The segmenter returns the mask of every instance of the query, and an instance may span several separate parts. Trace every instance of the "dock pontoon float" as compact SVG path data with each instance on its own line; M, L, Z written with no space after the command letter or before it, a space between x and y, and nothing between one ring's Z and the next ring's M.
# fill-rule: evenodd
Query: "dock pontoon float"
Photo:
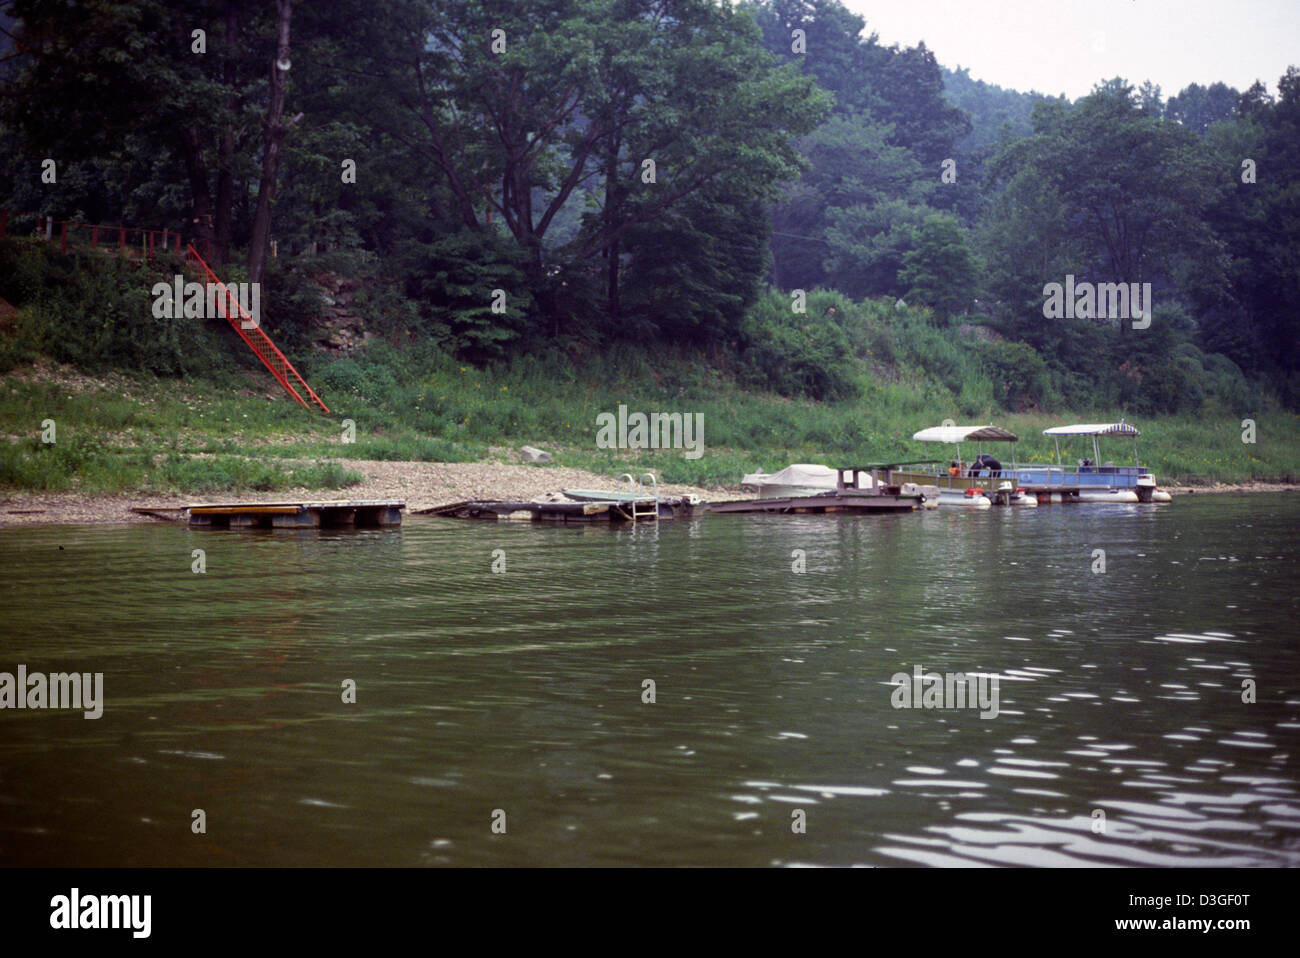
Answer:
M404 500L332 500L328 501L295 501L224 503L195 503L177 510L179 518L196 528L221 529L286 529L374 527L386 528L400 526L406 505ZM156 515L157 511L136 510Z
M939 493L938 505L988 509L993 504L1006 505L1037 506L1037 498L1024 492L1016 483L1015 444L1019 439L1015 434L995 426L944 426L923 429L912 436L913 440L922 442L924 451L930 442L954 445L954 456L945 462L937 460L919 460L917 464L931 467L895 473L897 480L925 484L937 485ZM1010 443L1011 465L1009 469L982 448L985 442ZM976 443L976 455L968 461L963 458L961 443Z
M1131 503L1138 502L1168 502L1172 500L1168 493L1158 489L1154 476L1149 469L1138 462L1136 439L1141 435L1137 428L1122 421L1117 423L1103 424L1077 424L1048 428L1043 433L1054 438L1058 465L1042 467L1019 467L1014 472L1017 485L1038 497L1038 501ZM1102 462L1098 437L1127 437L1134 439L1134 462L1132 466L1116 466L1110 461ZM1092 437L1092 458L1078 458L1076 467L1067 467L1062 464L1060 440L1072 437Z
M689 517L702 501L695 495L664 497L659 494L656 477L650 472L637 477L630 474L621 475L616 491L565 489L563 500L550 496L527 501L507 500L471 500L417 510L417 514L431 515L450 518L523 521L638 523Z
M615 508L616 513L621 511L634 521L649 519L669 519L690 515L702 500L696 495L672 496L660 496L655 475L648 472L638 476L626 473L619 477L617 490L564 489L562 494L570 500L583 503L603 503ZM624 490L624 479L628 485Z

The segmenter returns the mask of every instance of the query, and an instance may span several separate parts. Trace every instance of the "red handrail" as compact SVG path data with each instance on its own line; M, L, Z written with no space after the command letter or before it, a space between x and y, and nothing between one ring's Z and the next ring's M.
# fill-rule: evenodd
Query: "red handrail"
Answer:
M252 319L238 299L218 278L194 249L193 244L187 244L188 251L206 274L208 281L215 284L226 297L225 315L232 327L264 364L276 379L297 402L305 407L311 408L292 384L297 382L320 410L328 413L329 409L310 387L285 356L257 324L246 328L240 316L253 323Z
M183 257L187 265L196 260L204 272L198 277L215 284L226 298L224 312L232 327L288 393L302 406L310 409L312 404L328 414L328 408L263 330L257 324L245 329L243 319L254 322L238 299L215 274L190 243L185 245L189 256ZM163 245L167 247L169 238L176 238L176 251L180 250L181 235L180 231L147 229L121 226L111 227L63 221L60 231L60 244L66 253L69 227L91 230L91 248L99 248L99 230L117 229L118 233L118 248L125 250L127 232L141 233L142 257L152 259L156 254L155 236L161 233ZM9 210L0 210L0 237L5 237L9 224ZM38 225L46 222L50 232L57 221L36 213ZM299 385L310 401L305 400L294 384Z

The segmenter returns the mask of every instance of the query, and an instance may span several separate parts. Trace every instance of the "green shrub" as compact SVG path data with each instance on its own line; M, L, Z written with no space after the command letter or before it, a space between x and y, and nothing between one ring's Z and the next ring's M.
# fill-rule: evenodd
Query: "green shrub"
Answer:
M1126 382L1122 395L1122 400L1126 407L1143 414L1172 414L1195 411L1200 408L1205 398L1204 389L1196 377L1181 362L1171 359L1167 359L1143 370L1140 377L1130 377Z
M980 343L979 358L992 386L992 399L1004 410L1017 411L1046 404L1051 390L1049 373L1045 362L1033 348L1024 343L1002 342L992 343Z
M170 376L232 367L233 350L223 339L224 321L155 317L153 289L158 282L170 283L175 274L183 272L179 262L167 255L148 265L81 249L63 255L57 246L30 239L0 239L0 295L22 307L7 347L0 355L8 365L41 354L90 372L112 369L143 371Z
M806 314L793 313L789 299L773 291L758 302L745 317L745 348L742 360L742 375L749 384L787 396L801 396L821 400L838 400L856 397L858 391L848 338L839 324L812 304Z
M408 242L395 258L394 271L406 277L405 290L407 298L421 306L422 333L455 354L477 362L503 357L525 331L533 306L522 252L490 230L456 232L427 243ZM504 312L494 311L495 290L505 291Z

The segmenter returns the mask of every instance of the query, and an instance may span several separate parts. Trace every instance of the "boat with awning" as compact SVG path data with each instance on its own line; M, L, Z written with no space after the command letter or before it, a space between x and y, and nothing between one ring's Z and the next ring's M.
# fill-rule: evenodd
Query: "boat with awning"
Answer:
M946 424L921 430L911 437L923 444L923 455L928 454L928 444L934 443L954 446L952 455L944 460L920 460L915 468L895 471L900 481L937 486L940 505L986 508L993 504L1036 506L1037 498L1022 494L1015 481L1015 447L1018 437L1008 430L992 425L959 426ZM1010 469L1006 468L1000 460L983 450L984 443L1007 443L1010 447ZM963 457L962 444L975 445L975 455L969 458Z
M1058 426L1045 429L1042 434L1053 437L1057 459L1056 466L1020 466L1013 472L1018 485L1037 496L1041 503L1049 500L1120 503L1172 501L1169 494L1158 489L1154 476L1148 468L1140 464L1137 451L1137 440L1141 434L1137 427L1122 421L1114 423L1089 423ZM1114 461L1102 461L1100 438L1132 439L1134 457L1132 466L1116 466ZM1067 466L1062 459L1061 441L1091 439L1092 457L1078 458L1074 466Z

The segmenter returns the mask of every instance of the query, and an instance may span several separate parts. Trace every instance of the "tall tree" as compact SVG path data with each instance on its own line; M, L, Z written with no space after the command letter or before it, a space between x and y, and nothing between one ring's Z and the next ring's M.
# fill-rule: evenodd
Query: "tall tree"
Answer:
M270 65L270 97L266 118L264 151L256 212L254 219L248 257L248 271L251 282L261 283L269 244L271 210L276 190L281 146L286 132L283 117L288 76L291 66L290 34L292 11L292 0L276 0L277 12L277 38L276 53Z
M20 23L14 32L22 41L12 77L0 93L0 111L33 154L55 157L62 167L112 166L114 178L133 185L152 176L159 147L172 153L188 195L187 221L193 237L224 259L236 200L236 185L230 174L247 142L243 134L261 76L253 68L273 46L273 26L262 6L244 6L241 0L90 0L74 5L48 0L15 0L12 9ZM78 194L64 188L47 211L120 221L126 213L121 193L99 189ZM134 207L152 223L165 222L177 212L170 191L160 191L152 208ZM123 151L124 143L150 144L144 151Z
M607 308L617 310L618 273L630 231L665 214L685 199L724 182L735 202L770 194L774 183L798 173L799 161L790 139L811 129L827 108L825 96L790 69L778 69L756 43L756 30L749 15L702 0L547 0L526 6L482 0L458 0L434 9L408 4L401 32L372 61L410 116L388 116L390 134L427 156L440 170L462 224L473 231L495 214L528 258L530 283L547 308L548 271L595 258L606 263ZM547 235L567 205L584 195L598 197L602 214L585 218L577 235L561 248L549 244Z
M1200 134L1205 134L1213 124L1233 120L1240 95L1237 91L1221 82L1215 82L1207 87L1194 83L1169 100L1166 107L1166 116Z

